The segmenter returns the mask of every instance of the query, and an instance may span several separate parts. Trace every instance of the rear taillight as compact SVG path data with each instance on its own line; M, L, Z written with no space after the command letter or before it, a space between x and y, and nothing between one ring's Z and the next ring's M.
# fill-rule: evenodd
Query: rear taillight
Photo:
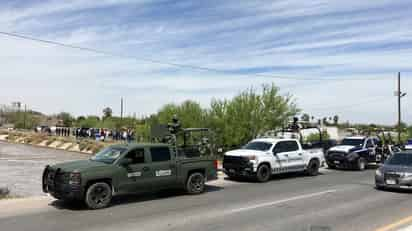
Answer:
M218 160L214 160L214 165L215 169L218 169Z

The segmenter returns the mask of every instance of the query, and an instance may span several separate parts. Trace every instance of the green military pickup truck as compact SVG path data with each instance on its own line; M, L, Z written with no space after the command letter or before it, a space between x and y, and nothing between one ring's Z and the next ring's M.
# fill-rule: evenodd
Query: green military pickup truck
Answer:
M173 145L158 143L160 144L124 144L114 145L104 149L88 160L84 160L62 163L46 167L43 173L42 180L43 191L50 194L57 199L70 200L83 200L89 208L94 209L104 208L109 205L113 196L123 194L137 193L157 190L169 188L183 188L190 194L196 194L204 192L204 185L206 181L217 179L217 160L211 156L194 155L186 155L182 150L176 151Z

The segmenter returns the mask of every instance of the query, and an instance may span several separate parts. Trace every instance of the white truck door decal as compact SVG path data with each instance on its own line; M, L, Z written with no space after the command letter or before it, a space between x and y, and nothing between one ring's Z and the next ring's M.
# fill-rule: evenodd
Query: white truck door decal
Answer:
M173 173L172 172L169 168L169 170L159 170L155 171L155 173L156 177L165 176L169 176Z
M130 172L132 173L128 173L127 175L129 178L132 177L140 177L141 176L141 172Z

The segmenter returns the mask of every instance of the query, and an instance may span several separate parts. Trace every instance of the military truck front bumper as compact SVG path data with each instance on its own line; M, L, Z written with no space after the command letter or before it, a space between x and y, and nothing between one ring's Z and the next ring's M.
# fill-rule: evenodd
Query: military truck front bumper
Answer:
M81 186L73 185L69 185L68 180L67 173L62 172L60 169L53 169L47 165L43 172L42 183L42 188L44 193L48 193L57 199L68 200L82 200L84 196L84 192Z

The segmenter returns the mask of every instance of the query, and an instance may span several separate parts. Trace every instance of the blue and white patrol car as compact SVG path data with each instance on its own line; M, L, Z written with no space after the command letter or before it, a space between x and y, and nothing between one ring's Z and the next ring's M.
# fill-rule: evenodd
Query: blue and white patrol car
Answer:
M409 139L407 142L407 143L404 147L405 150L412 150L412 139Z
M379 143L379 139L374 137L358 136L344 138L340 144L329 149L325 154L325 158L329 168L343 168L356 169L361 171L365 169L369 163L376 163L381 161L382 156L376 152L377 144Z

